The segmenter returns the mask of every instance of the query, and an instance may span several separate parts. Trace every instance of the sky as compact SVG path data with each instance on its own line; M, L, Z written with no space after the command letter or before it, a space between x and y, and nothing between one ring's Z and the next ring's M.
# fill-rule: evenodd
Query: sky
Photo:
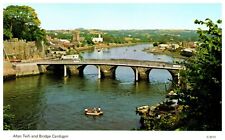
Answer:
M26 5L30 6L35 9L41 22L41 27L48 30L55 29L73 29L77 28L96 29L157 29L194 29L198 28L194 24L194 20L197 19L203 20L209 18L215 21L222 18L222 5L213 3L203 3L199 4L195 3L189 4L180 3L175 4L169 3L170 4L163 3L159 4L153 3L145 3L133 4L129 3L111 4L102 4L96 3L92 4L88 3L87 4L73 3L44 3L28 4L25 3L16 5ZM4 5L5 8L8 5Z

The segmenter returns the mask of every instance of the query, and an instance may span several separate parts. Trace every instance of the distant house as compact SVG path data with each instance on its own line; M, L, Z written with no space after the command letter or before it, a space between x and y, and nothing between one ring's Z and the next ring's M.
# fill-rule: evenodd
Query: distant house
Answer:
M61 58L63 60L80 60L80 58L79 54L74 54L72 55L62 55Z
M92 38L92 42L96 43L100 43L103 42L103 39L99 33L98 38Z
M164 50L170 47L169 46L168 44L159 44L158 46L160 50Z
M57 49L55 46L54 49L51 49L50 52L53 56L58 56L65 55L67 50L66 48L61 46L57 46Z
M56 55L65 55L66 53L66 51L59 51L53 50L55 51L50 51L51 54Z
M159 44L158 47L163 48L168 48L170 46L167 44Z

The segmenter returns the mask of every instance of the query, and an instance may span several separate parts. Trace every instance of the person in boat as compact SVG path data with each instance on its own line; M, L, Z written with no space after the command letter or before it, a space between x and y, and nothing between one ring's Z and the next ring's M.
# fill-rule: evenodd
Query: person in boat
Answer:
M96 108L95 107L91 109L87 109L86 107L85 112L90 112L97 113L101 112L101 108L100 107Z
M88 109L85 109L85 113L88 112Z
M96 108L93 108L93 112L97 113L98 112Z
M99 113L101 110L101 108L99 106L97 110Z

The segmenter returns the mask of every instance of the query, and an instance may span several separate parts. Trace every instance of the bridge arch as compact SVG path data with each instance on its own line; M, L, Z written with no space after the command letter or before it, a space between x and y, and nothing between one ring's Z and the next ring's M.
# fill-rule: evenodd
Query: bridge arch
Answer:
M166 69L161 69L153 68L152 70L151 68L151 72L150 70L148 77L149 75L149 80L152 82L161 82L163 83L168 82L174 79L174 78L170 71Z
M98 76L98 78L104 78L105 76L105 74L103 70L102 70L100 65L90 64L86 64L84 65L79 65L81 66L77 67L78 72L79 70L79 76L82 76L80 77L84 76L84 74L86 70L86 69L88 66L91 70L91 72L92 70L91 74L95 74L96 73ZM94 70L96 72L93 73L92 73Z
M83 66L79 67L80 70L80 74L82 72L82 74L79 75L83 75L81 76L85 75L93 75L94 73L94 75L98 74L98 67L95 65L81 65Z
M109 77L115 79L116 77L116 70L118 66L106 65L99 65L99 73L101 78L104 78Z
M115 71L114 75L115 73L115 78L119 80L123 80L122 81L126 78L124 78L125 76L128 81L136 79L135 78L135 74L133 68L128 66L119 66L117 67L116 67Z

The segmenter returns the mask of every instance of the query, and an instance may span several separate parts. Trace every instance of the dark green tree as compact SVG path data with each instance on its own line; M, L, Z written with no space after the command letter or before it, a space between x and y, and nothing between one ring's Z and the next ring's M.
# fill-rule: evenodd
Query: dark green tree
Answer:
M184 62L182 62L185 67L185 69L181 71L182 85L180 85L174 89L176 91L177 95L169 98L172 99L178 99L178 106L173 109L168 110L169 106L164 102L158 106L156 108L151 114L152 115L142 116L141 120L143 124L143 129L158 130L218 130L216 131L222 130L222 28L218 25L222 23L222 21L218 19L217 23L213 23L209 18L204 21L196 20L194 23L207 26L207 29L203 30L199 28L197 32L199 36L196 55L191 57ZM163 113L160 114L163 111L159 108L166 108ZM162 117L158 118L156 117L159 113L161 116Z
M9 112L10 110L10 105L7 105L3 107L3 117L4 121L3 119L4 123L4 128L2 129L7 130L12 130L13 128L13 123L15 116L16 115L14 115Z
M181 103L187 106L187 108L183 113L184 118L182 120L183 125L185 125L187 129L198 130L222 130L222 97L221 99L222 93L222 30L219 26L223 21L218 19L217 24L213 23L209 18L204 21L195 20L195 24L206 25L208 29L206 30L198 29L197 32L199 35L199 41L196 56L191 58L191 59L184 63L186 69L183 73L183 77L185 84L189 87L180 90L185 94L181 94L180 97Z
M45 38L45 30L41 29L40 26L41 23L37 16L37 15L34 9L28 6L18 6L13 5L6 7L3 11L3 20L4 36L4 40L13 38L24 39L28 41L35 41L44 40Z

